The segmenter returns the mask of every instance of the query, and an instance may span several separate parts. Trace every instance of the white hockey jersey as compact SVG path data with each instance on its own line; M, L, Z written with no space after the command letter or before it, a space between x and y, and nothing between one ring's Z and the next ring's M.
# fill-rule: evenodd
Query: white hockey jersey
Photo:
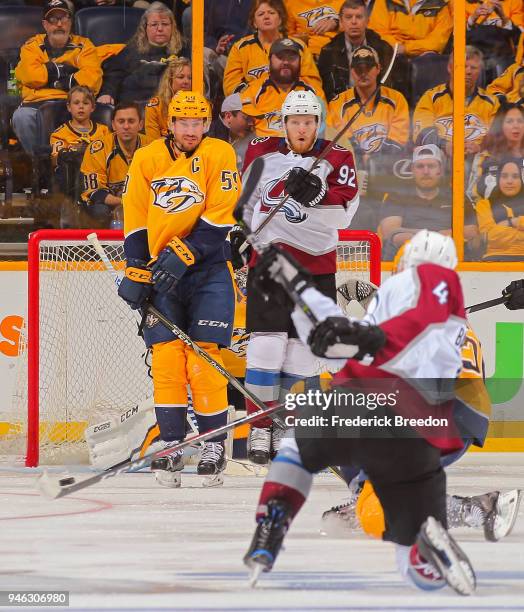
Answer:
M290 198L282 208L260 233L259 238L262 244L278 244L288 251L307 269L314 274L325 274L336 272L336 246L338 239L338 230L348 227L359 203L356 172L352 153L337 144L313 172L327 181L328 191L322 203L314 208L307 208ZM256 230L275 206L286 196L285 185L286 178L293 167L311 168L314 160L327 145L327 141L319 140L308 154L303 156L290 150L282 137L255 138L250 144L246 154L243 184L249 186L249 176L252 160L262 157L265 162L259 182L244 204L243 219L252 231Z

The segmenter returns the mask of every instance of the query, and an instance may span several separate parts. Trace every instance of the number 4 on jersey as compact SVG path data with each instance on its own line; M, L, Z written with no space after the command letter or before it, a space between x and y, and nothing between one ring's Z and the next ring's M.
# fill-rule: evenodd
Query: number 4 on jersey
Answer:
M445 281L441 281L433 290L432 292L438 299L440 305L447 303L449 293L447 284Z

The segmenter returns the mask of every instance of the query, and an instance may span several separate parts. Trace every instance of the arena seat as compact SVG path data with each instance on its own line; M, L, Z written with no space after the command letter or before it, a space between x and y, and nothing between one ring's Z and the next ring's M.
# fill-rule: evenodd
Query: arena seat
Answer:
M15 51L18 52L21 46L32 36L39 32L43 32L42 21L42 8L37 6L0 5L0 31L2 34L0 37L0 55L5 55Z
M442 55L432 53L410 59L411 67L411 104L413 109L421 97L427 90L447 81L449 77L447 67L449 55Z
M140 20L144 12L144 9L111 6L113 7L91 7L82 9L77 12L75 16L75 32L80 35L89 38L95 46L114 43L126 43L135 33Z

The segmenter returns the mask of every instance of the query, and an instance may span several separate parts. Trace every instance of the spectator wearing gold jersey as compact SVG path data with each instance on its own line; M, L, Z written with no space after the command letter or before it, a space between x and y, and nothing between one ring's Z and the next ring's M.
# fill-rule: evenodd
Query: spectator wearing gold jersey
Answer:
M146 101L155 94L161 77L167 65L168 61L180 53L182 48L182 38L176 24L172 11L161 2L155 1L143 14L135 34L126 46L121 52L105 61L103 65L104 77L98 101L102 103L112 104L124 101Z
M486 89L489 94L498 96L499 100L524 106L524 61L520 61L512 64L498 77L489 84Z
M479 230L486 240L486 250L483 260L488 261L524 261L524 195L522 159L509 157L501 161L497 175L497 184L488 199L482 199L477 203L476 208Z
M242 38L233 45L229 53L224 73L223 88L226 96L242 91L250 82L261 76L266 75L269 70L269 51L272 44L279 39L286 37L287 13L282 0L254 0L250 11L248 23L255 33ZM312 55L303 42L297 39L293 39L301 48L301 67L300 76L316 86L321 86L320 76Z
M413 138L416 145L432 143L441 147L449 157L452 152L453 118L453 57L451 54L448 64L449 82L430 89L423 94L415 109L413 119ZM473 46L466 46L465 75L466 96L465 105L465 155L472 155L479 152L483 138L487 133L500 104L496 97L489 94L477 84L483 68L483 54Z
M182 57L178 57L169 61L168 65L161 78L156 96L150 99L145 108L145 132L149 141L168 135L168 107L172 98L178 91L185 90L191 90L192 79L191 64L188 59Z
M378 153L389 155L400 153L407 144L409 137L409 113L407 101L401 93L395 90L381 85L377 88L381 66L377 52L370 46L362 46L354 50L351 61L351 77L355 85L337 96L328 104L328 125L331 130L338 131L362 109L359 115L346 133L346 137L350 139L353 149L360 159L366 161L372 156Z
M305 77L301 79L301 46L295 40L284 38L276 41L272 44L269 53L269 74L259 77L250 83L240 94L243 112L254 119L256 136L284 136L281 119L281 107L288 93L292 90L308 90L314 93L326 104L323 90Z
M339 30L339 13L343 0L284 0L288 15L288 36L301 38L305 42L313 55L318 56L322 47L332 39Z
M43 102L66 100L69 90L76 85L83 85L89 87L97 94L102 81L102 71L95 47L88 39L71 33L72 17L70 6L65 0L49 0L44 4L42 25L46 33L35 35L26 41L20 51L20 60L15 70L15 76L22 86L22 104L15 112L12 119L15 132L23 147L27 152L32 153L37 145L48 144L40 141L40 120L38 109Z
M139 133L142 129L143 124L140 107L135 103L129 102L117 105L112 114L112 124L113 132L106 135L103 139L92 142L86 150L82 161L81 170L84 186L81 198L83 209L92 219L96 219L103 226L108 226L115 209L122 205L122 194L128 169L136 150L148 143L147 137Z

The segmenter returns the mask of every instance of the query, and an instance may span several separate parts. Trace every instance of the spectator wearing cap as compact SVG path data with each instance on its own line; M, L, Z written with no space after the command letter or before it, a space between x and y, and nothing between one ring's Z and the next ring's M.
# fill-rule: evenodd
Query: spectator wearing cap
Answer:
M390 63L393 53L392 47L375 32L368 28L369 18L364 0L345 0L340 9L340 32L327 44L321 50L318 62L319 70L322 80L323 88L328 102L353 85L350 72L350 59L354 50L363 45L371 47L377 52L382 69L386 70Z
M488 198L480 200L476 206L476 210L480 232L485 238L487 246L484 257L484 261L524 261L524 192L522 158L507 157L501 161L496 178L496 187Z
M339 28L339 10L344 0L284 0L288 15L288 32L289 36L301 38L307 45L313 55L318 57L322 48L335 36Z
M375 0L370 19L369 27L379 35L392 46L398 44L398 54L413 57L420 56L429 52L438 53L443 53L452 32L452 15L449 0L422 0L415 2L406 2L402 0Z
M223 102L220 111L219 118L213 121L208 135L218 138L230 143L233 147L236 153L237 159L237 166L242 169L245 156L249 143L255 136L253 129L253 118L246 114L242 110L242 102L239 94L237 93L226 97Z
M269 49L274 42L286 36L287 13L282 0L254 0L249 15L249 24L254 33L242 38L233 45L227 59L223 82L224 94L227 96L233 93L242 91L251 81L267 73L269 69ZM303 42L298 39L293 38L301 48L301 78L305 78L316 87L321 87L320 76L312 55Z
M191 90L192 81L191 64L187 58L177 57L168 62L168 64L160 80L156 96L152 97L148 102L145 108L145 131L148 141L167 136L169 132L168 127L168 106L173 96L180 90Z
M260 137L269 136L283 136L280 110L287 95L291 90L309 90L316 94L325 105L325 98L322 89L314 86L308 79L300 77L301 61L301 46L292 39L284 38L272 43L269 54L269 74L261 76L250 83L240 94L243 112L254 118L256 135Z
M176 25L173 12L160 2L153 2L142 16L134 36L120 53L107 59L103 65L104 77L98 101L102 103L112 104L124 101L146 101L154 95L158 87L162 75L169 61L180 54L182 47L182 39Z
M451 55L448 63L449 83L439 85L426 91L417 104L413 116L413 138L416 145L429 144L436 144L451 157L452 150L453 120L453 56ZM465 75L466 94L465 109L465 152L468 156L479 152L482 141L488 130L499 108L499 101L477 85L483 66L483 56L479 50L471 46L466 46Z
M401 93L378 83L381 66L377 52L370 46L362 46L354 50L351 61L351 75L354 85L334 98L328 105L328 125L332 131L338 131L362 109L360 113L346 133L358 157L365 162L372 156L379 153L389 155L400 153L408 142L409 134L409 113L407 101Z
M13 116L13 127L24 149L29 153L33 153L37 145L46 143L40 142L40 122L38 109L41 104L53 100L63 100L65 105L69 89L77 85L87 86L96 94L100 88L102 80L102 71L95 47L87 38L71 34L72 14L68 3L64 0L48 0L44 6L42 23L45 33L33 36L21 47L20 60L15 71L16 78L22 85L22 103Z

